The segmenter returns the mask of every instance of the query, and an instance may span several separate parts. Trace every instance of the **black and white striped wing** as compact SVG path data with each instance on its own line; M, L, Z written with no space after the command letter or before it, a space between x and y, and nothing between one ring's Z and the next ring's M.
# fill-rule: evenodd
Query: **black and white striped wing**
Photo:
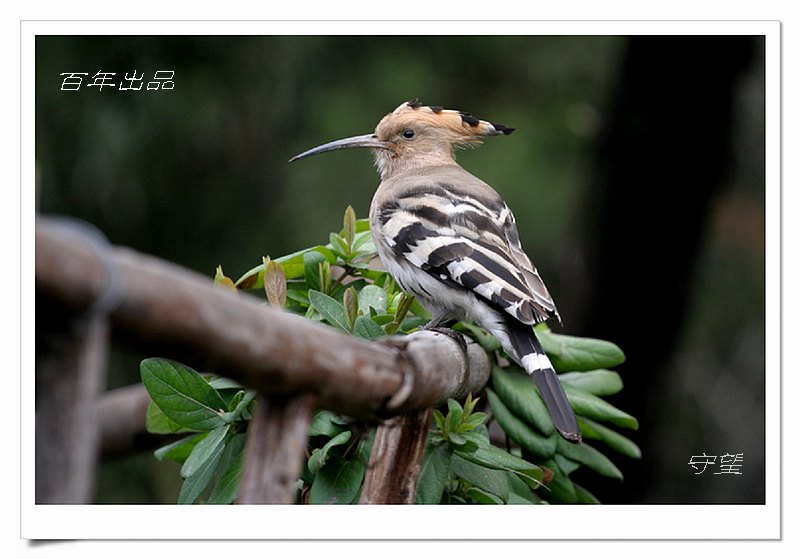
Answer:
M522 249L513 215L495 192L488 188L458 189L454 185L431 181L421 181L415 185L397 189L400 194L381 206L377 216L381 234L396 258L402 259L445 283L451 283L473 292L496 308L504 310L524 324L533 324L558 315L554 304L538 273Z
M553 300L536 268L522 247L516 223L513 214L506 206L507 213L503 227L504 237L508 244L510 255L517 264L526 281L526 283L530 290L530 294L533 299L546 315L547 318L554 317L560 322L561 320Z

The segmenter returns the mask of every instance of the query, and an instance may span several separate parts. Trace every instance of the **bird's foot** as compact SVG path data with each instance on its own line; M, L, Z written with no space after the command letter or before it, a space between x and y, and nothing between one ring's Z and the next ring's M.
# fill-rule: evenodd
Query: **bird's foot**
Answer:
M455 324L456 320L453 319L444 314L433 317L429 322L419 328L422 330L426 330L439 331L439 329L448 328Z

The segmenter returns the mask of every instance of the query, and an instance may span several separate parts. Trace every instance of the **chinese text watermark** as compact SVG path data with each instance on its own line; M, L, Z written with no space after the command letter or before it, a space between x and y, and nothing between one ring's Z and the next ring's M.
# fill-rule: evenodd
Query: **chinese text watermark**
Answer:
M710 471L717 469L719 471L713 471L713 475L722 475L727 474L742 475L741 469L743 464L743 453L732 454L728 453L719 456L713 455L707 455L705 452L701 455L692 456L688 464L695 470L694 475L699 475L705 472L707 468L712 467Z
M145 82L145 76L144 72L137 74L136 70L130 73L124 73L124 78L117 78L117 72L105 72L100 70L90 77L88 72L65 72L60 74L63 78L60 91L78 91L83 85L86 80L85 87L96 87L99 92L106 88L117 88L117 91L139 91L143 89L148 90L171 90L175 87L173 70L159 70L155 72L150 80Z

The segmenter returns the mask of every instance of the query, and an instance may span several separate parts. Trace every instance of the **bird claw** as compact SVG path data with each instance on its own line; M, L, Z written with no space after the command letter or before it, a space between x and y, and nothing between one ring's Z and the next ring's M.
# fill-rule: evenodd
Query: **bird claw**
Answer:
M429 322L424 325L420 327L420 330L425 330L438 331L442 328L448 328L456 323L455 319L450 318L445 314L439 314L441 315L434 316Z

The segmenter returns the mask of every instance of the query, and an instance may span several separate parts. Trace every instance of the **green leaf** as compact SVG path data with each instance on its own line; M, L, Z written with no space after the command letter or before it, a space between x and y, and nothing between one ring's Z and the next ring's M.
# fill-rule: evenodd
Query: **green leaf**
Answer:
M446 417L447 423L447 433L451 435L457 433L463 414L463 410L460 404L454 399L451 398L447 400L448 412Z
M489 468L498 470L511 471L520 474L525 482L529 484L537 485L543 477L543 471L537 466L521 458L515 456L503 450L488 444L487 446L478 446L470 450L466 450L458 448L454 450L455 454L473 463Z
M300 278L304 276L305 270L305 255L312 252L317 252L317 249L324 248L321 246L317 246L306 249L275 259L281 266L287 280ZM263 287L263 267L262 265L260 277L261 285L252 285L253 288Z
M322 468L315 477L310 490L310 503L315 504L351 504L358 498L365 473L365 465L359 460L344 461L341 457L333 456Z
M480 412L474 412L469 415L469 417L462 421L461 431L468 431L474 429L485 422L488 417L486 413Z
M240 452L232 461L222 475L209 496L208 500L208 504L229 504L235 501L240 486L244 453Z
M602 369L585 372L572 372L559 375L559 378L563 385L573 387L598 396L606 396L615 394L622 390L623 386L622 380L617 372Z
M193 476L219 449L223 444L224 438L228 431L228 425L224 423L207 434L208 435L195 445L191 453L181 468L181 477L188 478Z
M638 421L633 417L612 405L602 399L587 392L573 388L568 385L564 387L567 396L576 414L584 416L592 419L609 421L621 427L633 429L638 429Z
M354 457L360 460L364 464L368 464L370 459L373 446L376 434L377 428L373 427L364 434L362 433L359 439ZM349 452L346 449L345 452Z
M370 232L370 225L369 218L362 218L356 220L356 233L366 232Z
M159 358L150 358L142 361L140 367L142 382L153 400L168 418L178 424L190 429L209 432L223 424L222 414L226 406L219 393L201 376L194 370L179 363Z
M462 420L465 421L473 414L476 405L480 398L474 398L470 392L467 396L463 405L463 416Z
M325 261L329 264L335 264L338 262L338 258L330 248L326 246L319 245L310 250L314 252L318 253L324 257ZM277 260L280 262L280 259Z
M330 263L326 260L319 264L320 289L323 293L330 294L332 283L332 271Z
M366 316L359 316L355 322L353 333L358 337L369 340L373 340L385 336L386 334L382 328L373 320Z
M506 369L494 366L492 376L492 385L502 402L514 415L533 427L546 437L553 435L555 430L552 419L542 399L531 378L519 369L510 367Z
M351 431L347 430L340 433L328 441L322 448L314 449L308 460L308 468L311 473L316 475L325 464L327 461L330 450L336 446L344 445L349 441L352 435Z
M573 503L577 502L578 497L573 483L565 473L561 469L555 460L551 459L542 463L543 466L549 469L553 472L553 477L546 486L547 490L543 494L548 502Z
M581 467L581 463L573 461L567 458L560 454L555 454L554 459L557 463L565 475L570 475Z
M585 439L590 439L601 440L610 448L626 456L636 459L641 458L641 451L635 443L626 437L607 427L584 417L579 418L582 433Z
M246 395L246 390L239 390L234 393L230 398L231 399L226 398L226 394L230 391L226 390L226 391L219 392L228 405L228 409L235 409L240 406ZM227 412L222 416L226 423L231 423L233 420L232 416L234 412Z
M343 237L347 244L347 254L349 254L352 248L356 232L356 214L352 207L353 206L348 206L345 211L343 221Z
M501 498L481 489L478 487L473 486L466 491L466 495L475 502L479 504L490 504L497 505L504 504L504 502Z
M342 300L345 292L349 289L353 290L357 293L367 285L366 279L359 278L351 281L345 285L341 284L335 285L327 294L337 300ZM346 272L341 275L346 275Z
M544 329L537 329L536 333L551 361L557 371L585 371L615 367L625 361L625 356L619 347L610 342L596 339L555 334Z
M510 472L505 473L509 486L509 495L508 504L541 504L543 501L520 477Z
M415 297L404 292L401 293L396 305L395 311L394 322L402 324L407 314L411 309L416 301Z
M482 424L475 427L474 433L467 433L467 437L479 437L483 439L482 442L478 442L477 438L475 439L478 446L486 446L490 445L489 439L490 437L488 428L486 424Z
M465 445L469 442L467 438L462 434L458 432L448 432L448 442L455 447L461 447Z
M592 494L587 490L579 484L573 483L574 488L576 493L577 501L582 503L589 504L601 504L599 500Z
M452 453L448 445L442 444L429 447L428 451L424 459L420 476L417 487L416 504L437 504L441 502L444 491L448 483Z
M379 326L383 326L393 321L393 315L389 314L372 314L369 318Z
M225 388L223 389L218 389L218 391L223 400L226 404L226 409L235 409L245 397L248 397L248 404L249 402L249 395L251 391L247 391L242 388ZM228 412L223 414L223 420L228 423L232 421L231 416L233 412ZM240 419L248 420L251 417L246 413L242 413Z
M445 417L438 409L434 409L433 412L434 419L438 429L443 432L446 430L446 425L447 425Z
M389 297L384 289L375 285L367 285L362 289L358 295L358 308L364 316L369 316L371 308L376 310L378 314L386 314L388 309Z
M238 433L225 439L225 447L216 470L219 475L207 500L207 504L231 504L236 499L240 485L244 455L244 448L247 437L246 433Z
M498 497L504 502L508 502L509 492L509 488L505 473L501 471L480 466L473 462L466 460L457 454L452 458L451 467L451 471L456 475L467 481L471 484L489 493Z
M604 476L622 480L623 476L620 470L614 465L612 461L599 451L586 443L576 444L570 443L559 437L557 448L558 453L573 461L581 463L600 474Z
M541 435L515 416L504 404L493 391L487 389L488 401L494 415L503 431L516 443L535 456L541 458L547 458L553 455L556 449L556 440L559 436L554 432L548 436Z
M352 247L353 253L362 252L364 255L376 252L371 234L369 230L357 233L356 233Z
M186 437L174 442L161 447L154 451L154 456L160 461L167 458L181 464L189 457L195 445L199 443L202 439L206 437L208 433L204 432Z
M309 303L308 295L306 290L292 289L287 289L287 300L292 302L299 303L300 306L307 307ZM295 285L293 281L292 285Z
M371 269L367 263L358 263L351 260L348 264L349 267L357 271L358 275L366 280L378 281L381 278L388 275L388 273L384 271Z
M338 416L326 410L322 410L316 413L309 428L309 437L324 435L324 436L333 437L346 430L346 427L341 424L338 420Z
M273 260L280 264L287 280L303 277L305 268L304 263L304 258L306 254L313 251L322 254L323 249L329 251L325 246L317 245ZM253 268L244 274L236 283L236 287L243 289L260 289L264 287L264 264L263 263Z
M151 400L148 405L146 416L146 428L149 433L158 434L170 434L182 432L189 432L190 430L169 419L157 405Z
M224 377L214 377L207 379L209 385L217 390L234 389L242 389L243 387L240 383Z
M241 395L241 398L235 404L234 410L223 415L223 420L228 424L233 423L242 419L249 419L249 415L247 413L248 407L257 395L257 391L249 390L247 391L240 391L237 396Z
M502 346L498 340L481 327L468 322L460 322L454 326L455 331L465 332L487 351L491 352L500 350Z
M408 333L413 331L424 326L428 321L428 320L420 317L408 316L402 323L398 329L402 331Z
M350 252L349 250L347 241L340 235L332 232L329 236L329 242L332 249L334 253L340 255L344 260L348 257Z
M192 504L206 488L209 484L216 472L224 447L224 445L218 445L215 451L203 465L190 477L185 480L181 488L178 500L178 504Z
M322 281L320 277L320 265L327 260L325 258L320 252L314 251L305 253L303 256L304 268L304 277L309 290L322 291Z
M409 308L408 310L416 316L422 318L426 320L431 320L432 316L416 298L403 293L404 296L410 298Z
M331 297L315 290L309 290L309 299L314 308L332 325L346 332L349 332L349 327L343 305Z

